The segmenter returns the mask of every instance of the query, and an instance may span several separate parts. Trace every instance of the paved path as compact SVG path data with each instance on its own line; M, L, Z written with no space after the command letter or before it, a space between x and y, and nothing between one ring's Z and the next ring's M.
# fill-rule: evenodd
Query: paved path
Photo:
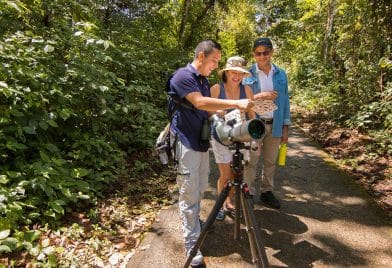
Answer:
M281 201L282 206L280 210L267 209L256 200L255 209L255 217L261 228L262 238L271 267L392 267L392 227L391 220L352 179L336 168L326 154L313 143L298 129L293 128L291 135L286 166L278 170L276 180L276 195ZM163 268L182 267L186 261L181 234L181 229L177 203L166 210L161 211L159 219L153 226L128 264L127 268ZM246 232L241 230L242 239L238 242L233 240L233 219L227 218L222 222L214 222L215 230L208 234L201 248L208 268L217 267L253 267ZM211 169L210 186L202 202L202 218L206 219L214 203L217 172L213 163Z

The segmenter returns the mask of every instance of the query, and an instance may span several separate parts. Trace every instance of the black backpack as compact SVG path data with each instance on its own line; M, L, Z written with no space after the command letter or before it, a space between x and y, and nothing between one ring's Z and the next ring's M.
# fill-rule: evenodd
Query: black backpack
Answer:
M175 73L172 73L167 80L165 87L167 95L167 109L169 122L167 123L165 127L160 133L156 141L156 150L159 154L160 160L163 165L168 165L169 163L173 163L175 167L177 164L176 153L176 149L177 135L172 135L170 132L170 128L174 114L180 106L182 106L188 109L197 110L188 100L179 98L174 91L172 91L170 86L170 82Z

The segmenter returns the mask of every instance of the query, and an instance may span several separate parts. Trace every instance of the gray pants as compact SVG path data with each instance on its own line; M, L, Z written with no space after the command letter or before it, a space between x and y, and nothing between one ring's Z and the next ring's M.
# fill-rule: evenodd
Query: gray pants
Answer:
M204 192L208 185L209 167L209 152L198 152L186 147L178 140L176 149L177 157L179 162L178 166L177 183L179 187L179 207L182 224L183 234L185 242L185 249L188 253L197 241L201 231L201 227L199 221L200 205Z
M260 187L261 185L261 192L269 191L273 190L275 170L276 170L277 159L278 155L281 138L272 137L271 128L272 130L272 125L266 125L266 132L264 137L259 143L259 147L257 151L250 150L249 160L244 168L244 182L248 185L251 196L256 194L255 184L258 179L256 177L256 173L258 162L260 158L260 155L262 155L263 166L262 167L262 173Z

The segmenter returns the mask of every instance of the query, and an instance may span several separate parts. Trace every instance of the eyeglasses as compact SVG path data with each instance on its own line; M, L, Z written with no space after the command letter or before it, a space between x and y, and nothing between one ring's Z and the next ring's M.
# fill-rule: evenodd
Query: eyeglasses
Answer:
M267 51L254 52L254 55L258 57L262 56L260 55L267 56L271 53L271 50L265 50Z

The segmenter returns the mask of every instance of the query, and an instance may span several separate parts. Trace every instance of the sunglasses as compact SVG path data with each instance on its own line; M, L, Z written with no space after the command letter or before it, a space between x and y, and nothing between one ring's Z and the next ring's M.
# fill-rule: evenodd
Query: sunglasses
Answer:
M268 56L271 52L271 50L265 50L267 51L255 52L254 51L254 55L258 57L262 55L264 56Z

